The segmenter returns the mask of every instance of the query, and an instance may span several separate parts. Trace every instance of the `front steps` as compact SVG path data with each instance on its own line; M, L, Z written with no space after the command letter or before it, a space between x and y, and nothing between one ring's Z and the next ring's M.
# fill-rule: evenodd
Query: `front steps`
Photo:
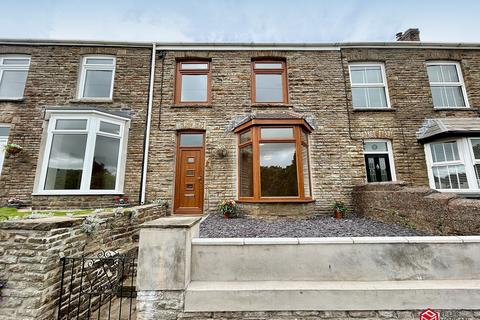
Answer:
M411 281L217 281L193 281L188 286L185 295L185 312L218 311L249 311L342 310L407 310L424 309L428 307L440 309L480 309L480 280L413 280Z

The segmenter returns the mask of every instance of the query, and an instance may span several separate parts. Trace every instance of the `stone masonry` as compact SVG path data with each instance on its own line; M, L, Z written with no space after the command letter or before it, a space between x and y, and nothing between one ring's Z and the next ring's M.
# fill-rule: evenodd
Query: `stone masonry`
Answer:
M65 256L75 256L86 255L101 250L116 250L124 252L138 245L138 226L143 223L160 217L165 214L165 209L157 204L134 208L137 212L136 216L106 212L98 214L100 225L95 233L88 235L81 229L85 217L58 217L28 220L15 220L0 223L0 240L2 244L0 248L0 280L6 283L1 293L0 314L0 320L26 319L47 320L56 318L60 286L61 272L60 257Z
M363 184L366 180L362 140L376 138L391 139L397 179L419 186L428 186L426 163L423 146L417 142L415 134L425 119L447 117L477 117L480 103L480 55L478 50L465 48L447 49L432 49L416 46L405 48L357 48L346 45L341 48L314 51L290 50L286 51L244 50L166 50L164 58L158 53L154 82L154 93L149 161L147 180L147 202L158 199L172 201L174 192L176 136L178 129L200 129L206 131L205 196L204 207L206 212L213 212L220 200L237 198L236 135L226 130L232 118L249 113L279 111L293 111L313 119L317 125L310 137L310 160L314 202L310 205L294 204L277 209L267 204L244 205L249 213L268 212L279 214L330 212L330 206L336 199L352 204L351 192L354 186ZM83 106L87 104L108 110L121 110L129 112L132 118L128 141L124 193L135 204L139 197L149 79L151 50L150 46L66 45L0 45L0 54L19 53L31 55L31 65L26 85L24 99L20 101L0 101L0 123L11 124L10 140L26 147L18 156L6 158L0 181L0 202L12 197L17 197L37 207L84 207L113 205L113 196L42 196L32 195L38 170L38 160L43 151L42 142L46 125L43 109L47 106ZM392 109L378 111L353 110L352 106L348 62L377 61L384 62L389 95ZM116 55L117 61L113 102L77 101L76 92L81 56L92 53ZM461 66L470 108L463 110L434 109L425 63L432 60L458 61ZM212 101L208 106L179 106L174 104L176 60L185 58L201 58L211 60ZM251 60L264 57L277 58L286 60L288 91L288 104L253 104L251 100ZM221 146L225 146L228 155L221 157L215 151Z
M480 202L475 199L465 199L449 193L440 193L425 187L413 187L401 182L395 183L374 183L355 187L352 194L354 206L357 214L387 223L393 223L420 230L436 235L478 235L480 228Z
M237 174L236 169L236 135L225 130L233 117L248 113L290 110L314 118L317 127L310 136L310 146L312 180L315 212L330 212L330 205L336 200L342 200L350 205L352 188L366 181L362 140L376 138L391 139L397 179L407 181L416 186L428 186L427 171L423 146L416 141L415 133L426 118L439 117L476 117L480 103L480 55L475 50L442 50L411 48L407 49L372 49L346 48L336 51L167 51L164 60L159 59L156 66L155 95L149 168L147 198L173 199L174 187L176 132L180 129L206 129L205 211L214 211L219 201L236 197ZM348 63L359 61L384 61L392 109L377 111L361 111L352 109ZM472 108L464 110L434 110L425 63L430 60L453 60L461 63L469 101ZM210 59L212 72L212 103L207 106L178 106L174 104L175 70L176 60L186 58ZM251 60L260 57L271 57L285 59L287 67L289 103L281 105L252 104L251 99ZM282 206L281 214L296 214L303 205ZM226 157L218 157L214 150L221 145L225 146L228 152ZM250 205L246 207L253 214L258 211L258 205ZM277 211L264 208L272 205L263 204L262 212Z
M102 196L32 196L35 178L38 173L38 159L43 149L41 145L47 123L44 119L44 108L55 106L81 107L87 105L92 105L110 111L120 110L129 113L131 118L128 144L124 191L134 204L138 202L139 196L145 122L148 94L148 88L151 54L151 46L147 48L94 46L32 45L25 46L15 45L0 45L0 54L27 54L31 56L31 63L25 88L24 99L17 101L0 100L0 123L11 125L9 141L19 144L25 148L17 157L6 157L0 179L0 206L4 206L7 198L16 197L39 208L43 207L54 208L97 207L114 206L114 195ZM116 59L116 68L112 101L77 100L77 89L82 56L87 54L114 55Z

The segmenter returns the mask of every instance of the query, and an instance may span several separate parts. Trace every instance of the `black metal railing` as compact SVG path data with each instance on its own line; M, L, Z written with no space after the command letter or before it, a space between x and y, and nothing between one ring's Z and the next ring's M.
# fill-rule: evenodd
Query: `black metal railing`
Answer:
M136 294L135 289L136 267L136 260L137 252L133 251L127 254L122 254L112 251L101 251L94 255L75 257L65 257L61 259L62 269L60 287L60 298L58 304L58 320L75 319L89 319L106 320L135 319L135 302Z

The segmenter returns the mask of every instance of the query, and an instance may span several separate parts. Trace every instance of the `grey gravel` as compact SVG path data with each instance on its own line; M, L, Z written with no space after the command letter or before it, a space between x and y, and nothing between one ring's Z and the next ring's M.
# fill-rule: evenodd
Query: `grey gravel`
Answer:
M344 219L335 219L329 216L321 215L308 218L287 218L283 217L273 218L261 218L243 217L227 219L218 214L211 214L200 223L200 237L205 238L232 238L239 237L244 238L273 237L334 237L365 236L424 236L429 234L420 231L393 224L388 224L373 220L354 216L349 216Z

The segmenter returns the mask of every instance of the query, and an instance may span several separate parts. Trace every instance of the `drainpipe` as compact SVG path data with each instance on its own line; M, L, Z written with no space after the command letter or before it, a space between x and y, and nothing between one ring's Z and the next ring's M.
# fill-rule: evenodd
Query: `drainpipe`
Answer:
M150 138L151 124L152 113L153 103L153 96L155 72L156 47L156 43L152 43L152 50L151 65L149 86L148 101L147 117L145 134L144 149L143 163L142 174L140 203L143 204L145 203L146 193L146 184L148 163L149 151Z

